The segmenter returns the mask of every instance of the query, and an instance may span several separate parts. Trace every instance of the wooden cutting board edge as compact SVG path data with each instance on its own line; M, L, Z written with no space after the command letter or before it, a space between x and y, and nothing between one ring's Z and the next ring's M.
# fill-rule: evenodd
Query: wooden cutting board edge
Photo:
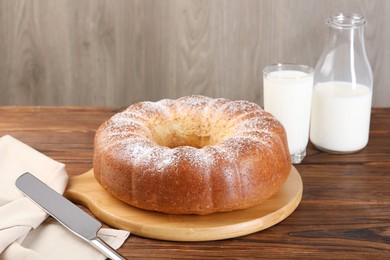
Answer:
M100 185L95 179L93 175L93 169L83 174L70 178L68 185L64 194L66 197L76 203L86 206L97 218L113 227L127 230L134 234L145 237L164 240L179 241L206 241L226 239L245 235L266 229L280 222L289 216L298 206L302 198L303 188L302 180L296 168L292 165L290 176L281 190L288 188L288 202L283 202L282 206L263 216L254 219L252 216L256 210L260 210L267 202L250 209L242 210L233 212L217 213L205 216L187 215L173 215L143 210L136 208L124 203L113 197L105 190ZM275 197L278 193L271 198Z

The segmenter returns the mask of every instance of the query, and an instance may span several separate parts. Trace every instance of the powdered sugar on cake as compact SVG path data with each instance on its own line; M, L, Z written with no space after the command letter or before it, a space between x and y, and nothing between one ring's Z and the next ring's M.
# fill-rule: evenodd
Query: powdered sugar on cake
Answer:
M261 143L261 146L270 146L269 138L272 138L272 130L276 127L280 127L277 121L271 116L257 105L247 101L230 101L226 99L213 99L201 96L195 96L190 98L188 97L175 101L167 99L156 102L142 102L130 107L123 112L113 116L107 123L106 134L106 140L107 146L115 145L116 140L126 144L126 150L139 149L140 144L147 145L143 150L144 155L151 149L150 145L156 145L153 142L151 126L146 123L156 117L160 117L161 121L175 120L174 114L178 113L177 107L194 115L198 115L198 119L194 118L192 119L201 121L198 125L208 127L212 129L217 124L224 124L234 129L234 135L224 137L229 140L223 143L228 149L232 151L231 156L237 153L241 153L242 147L242 138L246 142ZM210 109L213 109L214 116L210 119ZM163 150L167 156L173 156L165 150ZM143 141L148 138L152 143ZM260 139L256 133L262 133ZM202 162L206 158L197 158ZM136 152L138 156L143 157L139 152ZM247 115L251 115L246 119Z
M97 130L95 141L94 166L98 181L127 203L147 209L183 214L200 214L237 209L250 206L263 200L276 190L277 186L283 182L289 171L290 163L284 128L276 119L257 105L248 101L232 101L222 98L214 99L202 96L188 96L176 100L166 99L156 102L147 101L134 104L121 113L117 114L107 121ZM110 181L113 174L116 180L121 180L120 184ZM262 185L264 180L272 189ZM114 190L120 185L120 192ZM176 189L179 195L175 196Z

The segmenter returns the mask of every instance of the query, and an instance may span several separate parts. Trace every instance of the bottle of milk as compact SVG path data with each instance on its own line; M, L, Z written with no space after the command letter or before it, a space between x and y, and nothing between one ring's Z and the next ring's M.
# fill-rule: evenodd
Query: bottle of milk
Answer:
M364 28L366 21L362 15L356 14L345 14L339 13L330 17L327 21L330 31L328 43L315 69L311 117L310 140L318 149L330 152L339 153L350 153L358 151L364 148L368 142L371 108L373 78L371 68L366 55L364 41Z

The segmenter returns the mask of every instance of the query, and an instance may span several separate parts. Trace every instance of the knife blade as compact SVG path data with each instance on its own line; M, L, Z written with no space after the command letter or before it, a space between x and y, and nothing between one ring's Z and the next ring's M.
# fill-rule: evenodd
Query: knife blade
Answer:
M96 235L102 226L102 224L61 195L52 189L29 172L23 174L16 180L15 184L17 188L50 215L76 235L89 243L110 259L116 260L125 258L118 253Z

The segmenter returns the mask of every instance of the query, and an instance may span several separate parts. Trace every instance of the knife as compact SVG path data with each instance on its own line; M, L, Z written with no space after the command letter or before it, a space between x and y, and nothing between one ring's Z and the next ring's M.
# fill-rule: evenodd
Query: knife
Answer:
M89 243L97 249L107 257L114 260L126 259L118 253L96 235L102 226L100 222L93 218L74 204L42 182L30 173L26 172L17 179L15 183L16 187L25 195L34 201L39 206L50 215L75 234Z

